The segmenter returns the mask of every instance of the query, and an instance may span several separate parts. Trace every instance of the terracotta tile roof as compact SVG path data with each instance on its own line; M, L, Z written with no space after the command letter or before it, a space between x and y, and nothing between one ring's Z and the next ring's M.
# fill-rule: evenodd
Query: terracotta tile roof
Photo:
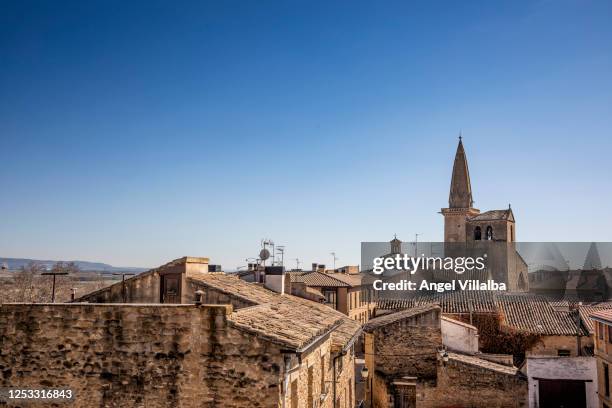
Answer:
M307 286L318 287L349 287L350 285L342 280L336 278L331 275L333 274L327 274L314 271L316 272L311 272L300 275L291 274L291 278L292 282L304 282Z
M524 330L545 335L577 335L577 324L574 312L560 310L544 297L529 293L520 294L500 293L489 291L459 291L441 294L424 294L411 299L378 299L378 309L395 310L429 304L439 304L444 314L466 314L470 312L470 307L473 313L501 313L504 325L520 330ZM588 335L581 324L578 332L582 335Z
M469 221L483 221L504 220L508 220L512 214L510 209L506 209L502 210L492 210L484 212L469 218Z
M297 306L289 302L274 302L240 309L231 314L230 320L234 325L247 331L256 333L259 337L272 342L298 349L305 347L312 341L320 336L327 334L331 330L342 323L342 319L337 315L313 308L309 308L306 315L303 307Z
M503 374L514 376L519 374L519 369L515 367L512 367L496 363L476 357L476 356L467 355L450 352L447 353L449 357L449 361L452 361L470 365Z
M367 282L367 277L363 274L355 274L333 273L326 274L331 277L339 280L347 284L352 287L359 286Z
M440 307L434 304L419 306L389 314L374 318L368 321L364 327L364 331L370 332L381 327L409 318L434 310L440 310Z
M330 332L334 347L345 347L360 331L361 325L342 313L322 304L287 294L282 295L267 289L259 284L246 282L236 277L222 273L207 273L189 277L194 283L209 287L253 305L253 306L238 309L232 313L229 319L232 324L246 331L252 332L265 339L295 350L301 349L320 336Z
M582 305L578 306L579 314L580 312L580 317L585 327L590 334L593 334L595 330L592 318L591 317L592 314L599 311L610 310L612 309L612 305L605 304L603 305Z
M203 283L229 295L234 296L244 301L252 303L253 305L271 302L275 300L276 293L263 287L259 284L246 282L234 276L228 275L224 273L207 273L205 274L193 275L188 278Z
M581 336L589 334L576 322L576 312L556 311L550 303L543 297L531 294L505 294L497 297L502 313L504 324L513 328L546 335L576 335L578 332Z
M606 321L604 322L612 323L612 310L608 309L607 310L603 310L591 313L590 315L592 319Z
M496 301L494 292L486 291L458 291L456 292L444 293L440 294L424 293L409 299L379 299L378 304L379 309L393 310L413 307L426 304L438 303L442 309L442 313L455 314L469 313L470 309L476 313L495 313L497 309Z

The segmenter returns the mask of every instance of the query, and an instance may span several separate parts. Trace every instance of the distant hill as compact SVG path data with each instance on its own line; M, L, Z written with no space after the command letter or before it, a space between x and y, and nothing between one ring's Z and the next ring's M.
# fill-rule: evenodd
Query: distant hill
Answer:
M110 272L122 272L139 273L147 270L150 268L126 267L117 267L104 263L84 261L62 261L65 262L73 262L83 271ZM47 269L51 269L54 264L60 261L54 260L43 260L19 258L0 258L0 265L6 264L9 270L17 270L31 262L38 263L44 265Z

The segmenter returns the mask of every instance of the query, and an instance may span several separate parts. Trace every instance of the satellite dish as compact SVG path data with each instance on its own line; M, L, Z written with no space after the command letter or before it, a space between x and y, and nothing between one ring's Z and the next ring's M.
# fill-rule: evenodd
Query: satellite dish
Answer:
M261 250L259 254L259 258L262 260L266 260L270 257L270 253L269 250L268 250L264 248L264 249Z

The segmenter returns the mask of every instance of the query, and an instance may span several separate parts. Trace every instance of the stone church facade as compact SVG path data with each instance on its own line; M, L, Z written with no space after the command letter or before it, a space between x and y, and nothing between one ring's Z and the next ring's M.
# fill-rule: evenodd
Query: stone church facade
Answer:
M507 209L482 211L474 207L474 203L467 159L461 136L460 136L454 162L450 188L448 207L440 209L444 219L444 232L445 252L446 256L480 256L487 253L488 259L487 278L506 283L508 291L528 291L527 265L515 250L516 221L510 204Z

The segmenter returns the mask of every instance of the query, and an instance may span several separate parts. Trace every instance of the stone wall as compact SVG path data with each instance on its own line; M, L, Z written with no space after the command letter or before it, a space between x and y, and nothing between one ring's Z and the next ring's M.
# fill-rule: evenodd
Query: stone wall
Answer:
M261 341L256 337L235 329L228 324L227 315L232 311L230 306L159 305L27 304L0 304L0 387L72 387L76 397L73 407L155 407L270 407L279 405L284 375L284 358L279 347Z
M440 364L438 371L438 382L436 388L420 382L417 387L417 407L421 408L452 407L496 408L519 408L527 406L527 395L528 391L527 382L524 378L495 372L479 367L455 361L450 361L444 365Z
M437 351L442 344L442 337L440 325L440 313L438 309L433 311L387 325L375 330L374 334L373 351L375 358L374 366L376 370L384 374L391 374L397 376L416 376L422 379L436 379Z
M558 356L558 350L566 350L570 352L570 356L577 356L577 340L576 336L542 336L537 343L533 347L526 351L526 356ZM592 337L581 336L581 347L589 346L593 346L593 342Z
M131 278L126 278L125 283L126 303L160 303L160 278L158 270L154 270L143 273ZM107 287L88 294L77 300L84 302L97 303L123 303L123 283L119 282Z
M323 408L334 408L334 390L333 381L334 371L333 367L334 361L334 355L329 348L331 344L328 340L315 350L302 357L301 369L292 369L285 382L286 391L284 406L290 408L311 408L316 401L317 406ZM336 408L353 408L355 404L354 373L354 354L349 350L345 356L336 359ZM294 386L297 392L292 392Z

